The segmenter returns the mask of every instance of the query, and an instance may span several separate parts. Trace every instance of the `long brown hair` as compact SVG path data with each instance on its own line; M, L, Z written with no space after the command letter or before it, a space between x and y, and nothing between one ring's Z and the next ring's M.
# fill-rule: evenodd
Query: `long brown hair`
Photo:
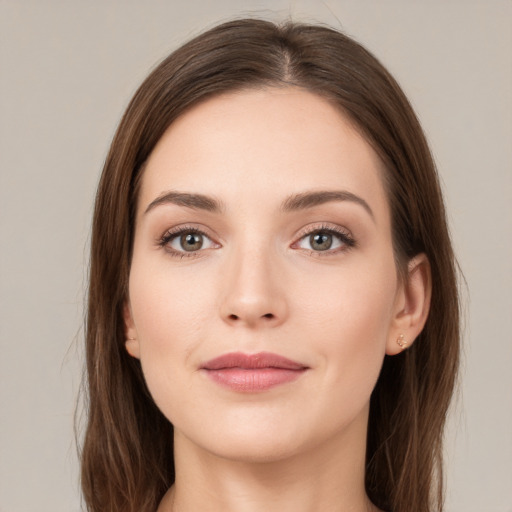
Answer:
M394 250L398 268L403 273L407 259L423 251L430 261L433 287L430 313L424 329L412 347L397 356L387 357L371 399L367 447L366 490L372 502L383 510L397 512L430 512L442 510L443 487L442 468L442 432L456 377L459 355L459 307L455 263L446 223L444 207L435 166L419 122L397 83L374 56L349 37L328 27L290 23L279 25L256 19L242 19L222 24L193 39L166 58L142 84L129 105L111 145L97 193L93 223L86 336L88 421L82 448L82 490L89 512L154 512L162 496L174 481L173 427L155 405L146 387L139 362L126 353L122 310L127 291L137 192L145 162L168 126L194 104L224 92L257 87L295 85L325 97L351 119L379 155L387 170L385 179L392 216Z

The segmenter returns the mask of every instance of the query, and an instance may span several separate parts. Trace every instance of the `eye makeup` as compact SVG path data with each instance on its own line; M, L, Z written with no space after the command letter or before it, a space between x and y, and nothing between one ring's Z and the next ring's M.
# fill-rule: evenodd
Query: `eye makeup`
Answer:
M322 223L304 228L298 239L289 246L293 249L302 250L315 257L328 257L351 249L356 246L356 242L349 230L333 224ZM167 231L159 238L158 243L170 256L181 259L201 256L202 252L209 249L217 249L223 246L212 240L205 230L191 225L182 225Z

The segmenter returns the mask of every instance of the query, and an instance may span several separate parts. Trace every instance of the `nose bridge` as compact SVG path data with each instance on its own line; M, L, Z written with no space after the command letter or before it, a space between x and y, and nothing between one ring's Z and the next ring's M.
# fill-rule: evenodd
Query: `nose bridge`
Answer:
M263 325L276 325L284 321L287 314L287 304L279 269L279 258L277 252L269 240L258 240L256 236L246 236L233 246L224 270L225 276L225 292L221 308L221 314L224 320L230 323L245 324L250 326Z

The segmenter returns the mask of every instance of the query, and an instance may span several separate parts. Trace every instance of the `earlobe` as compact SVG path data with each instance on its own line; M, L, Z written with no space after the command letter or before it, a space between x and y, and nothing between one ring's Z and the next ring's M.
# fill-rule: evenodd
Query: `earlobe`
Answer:
M426 255L422 253L411 259L408 265L407 277L402 284L396 303L396 309L391 327L386 349L386 354L395 355L410 347L421 332L427 319L430 307L431 293L432 289L430 264Z
M138 340L135 338L128 338L125 342L125 347L127 351L131 356L135 358L140 359L140 346Z
M137 334L133 320L132 312L128 301L125 301L123 308L123 316L125 328L125 337L126 335L125 347L127 351L131 356L135 358L140 359L140 346L139 342L137 338Z

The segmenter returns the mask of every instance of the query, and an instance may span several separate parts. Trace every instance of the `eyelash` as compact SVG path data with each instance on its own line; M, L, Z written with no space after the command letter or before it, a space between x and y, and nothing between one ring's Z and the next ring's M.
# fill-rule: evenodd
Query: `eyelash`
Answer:
M355 240L352 236L349 231L336 226L326 225L325 224L312 228L306 229L292 246L296 245L305 238L314 234L326 234L335 236L342 243L342 247L335 250L317 251L305 249L310 255L317 257L325 257L352 249L357 245ZM167 231L158 241L158 246L166 249L169 255L180 259L187 258L199 257L201 250L187 252L185 251L177 251L169 247L169 243L178 237L184 234L199 234L211 240L208 234L204 231L196 227L190 226L183 226Z
M344 252L356 247L356 241L348 230L347 230L338 226L324 224L308 228L303 232L301 234L297 241L292 244L292 247L296 245L307 237L309 237L315 234L325 234L332 235L337 238L341 242L342 246L334 250L317 251L309 249L305 249L309 255L316 257L327 257Z
M180 259L187 258L191 258L200 256L200 250L187 252L183 251L177 251L169 247L170 242L176 238L184 234L198 234L210 239L210 236L204 231L196 227L184 225L170 230L164 233L164 234L158 242L159 246L166 249L169 255Z

